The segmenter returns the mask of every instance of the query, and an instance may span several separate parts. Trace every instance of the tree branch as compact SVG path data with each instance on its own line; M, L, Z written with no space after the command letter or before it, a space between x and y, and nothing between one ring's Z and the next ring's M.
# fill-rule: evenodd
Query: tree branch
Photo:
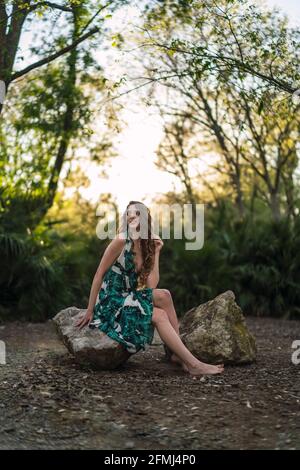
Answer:
M176 46L169 46L155 42L151 43L142 43L140 47L154 46L174 52L195 56L199 58L212 60L218 63L222 63L234 69L242 70L250 75L255 76L269 83L278 88L291 94L298 90L292 87L289 83L283 81L267 75L260 71L255 69L254 67L240 60L235 57L229 57L225 55L214 53L209 51L201 53L198 53L195 48L191 51L182 49Z
M65 12L69 12L72 13L72 9L63 5L58 4L53 2L47 1L43 1L38 3L37 4L32 6L29 10L29 12L31 12L42 6L47 6L54 9L58 9Z
M11 82L23 76L29 72L33 70L51 62L55 60L59 57L69 52L75 48L79 44L84 41L91 36L98 32L100 28L96 27L91 30L79 38L70 45L63 48L59 51L44 58L36 62L21 70L14 73L11 77L10 82Z
M105 9L114 2L112 0L110 1L104 5L101 6L91 18L83 28L80 33L81 34L86 30L98 15L101 11Z

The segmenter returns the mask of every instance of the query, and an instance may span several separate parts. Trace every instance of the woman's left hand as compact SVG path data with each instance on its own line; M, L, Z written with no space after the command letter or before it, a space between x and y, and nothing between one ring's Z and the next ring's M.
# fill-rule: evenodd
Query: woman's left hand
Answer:
M160 237L156 236L154 239L155 247L155 251L158 252L161 250L164 244Z

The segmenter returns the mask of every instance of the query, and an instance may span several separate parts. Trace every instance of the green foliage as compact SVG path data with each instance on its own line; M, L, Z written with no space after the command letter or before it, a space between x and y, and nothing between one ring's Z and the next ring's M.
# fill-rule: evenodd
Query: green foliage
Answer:
M215 101L217 122L210 126L218 133L229 126L232 131L225 140L227 150L226 161L232 161L238 144L242 162L239 174L246 209L253 192L253 169L260 176L267 171L254 187L261 193L253 195L254 207L241 219L234 204L231 188L225 179L220 181L221 190L218 194L227 194L227 198L217 200L217 206L206 210L204 248L198 251L185 251L184 241L176 240L166 241L161 256L159 287L171 289L179 316L192 307L208 300L230 288L246 314L299 317L300 291L298 276L300 265L300 223L291 208L299 210L299 181L293 176L298 164L299 121L291 118L299 109L277 96L277 90L290 91L299 78L299 68L295 67L299 45L299 32L288 28L286 20L276 13L267 12L247 0L222 0L214 7L208 2L180 0L154 3L154 8L146 7L146 25L155 34L174 32L156 46L156 51L166 55L169 63L179 62L186 78L180 75L179 84L187 83L188 95L199 107L187 109L194 122L203 122L207 129L209 111L204 116L201 110ZM86 308L93 276L107 242L99 242L92 230L94 212L82 201L58 201L58 209L50 215L46 213L50 181L57 181L63 162L55 167L57 160L73 161L77 149L84 148L93 160L102 163L105 156L111 155L112 143L102 136L97 144L91 140L96 119L94 113L99 93L112 94L109 85L94 57L92 43L81 44L75 50L31 74L31 80L17 82L9 91L9 103L0 127L0 321L11 319L44 320L51 317L60 309L70 305ZM63 3L65 12L76 11L74 29L70 23L64 34L44 36L42 44L31 45L31 52L43 58L51 50L63 48L88 24L102 3L95 1L70 0ZM283 216L278 222L273 221L260 195L269 196L273 193L265 191L265 184L277 179L281 184L276 190ZM34 12L45 17L57 8L35 1L19 3L20 10L35 4ZM120 47L126 40L120 32L110 35L113 47ZM115 8L128 2L115 1L103 13L105 19L110 19ZM202 133L206 145L215 152L219 150L211 135ZM198 101L200 83L206 83L206 103ZM249 105L252 121L247 127L242 100ZM264 130L255 142L251 133L253 125ZM115 82L111 89L115 90L126 82L126 75ZM197 194L197 183L190 182L188 189L192 195ZM81 181L77 173L70 187L81 187ZM278 179L274 170L276 155L280 173ZM157 72L165 62L157 55ZM224 166L223 173L230 175L233 167ZM115 122L113 109L107 117L109 122ZM240 142L231 139L238 129ZM202 134L192 127L192 138ZM178 194L178 202L184 202L184 195ZM189 174L183 166L185 182ZM193 34L184 35L186 26ZM232 185L238 175L233 173ZM183 151L190 150L185 142ZM171 172L176 170L172 160Z
M215 296L229 289L235 293L237 302L247 315L299 318L300 306L300 288L298 280L298 274L300 270L300 223L298 219L293 223L285 219L275 223L272 219L265 218L252 220L249 216L242 221L229 212L212 209L206 214L205 239L203 248L198 251L186 251L184 247L184 240L166 240L161 257L161 272L160 287L168 288L173 295L179 316L183 314L186 310L211 299Z
M27 236L13 233L0 233L0 255L1 259L0 276L0 321L19 319L33 321L42 321L54 316L56 312L68 305L75 305L79 307L86 308L93 275L99 262L102 243L89 233L85 234L61 233L55 230L44 227Z
M207 301L227 290L235 292L237 302L247 315L299 318L300 304L300 287L298 281L298 274L300 270L300 220L290 221L286 219L276 222L265 216L265 208L261 208L254 218L249 216L240 220L232 203L226 201L217 208L213 207L206 210L204 246L200 251L185 250L185 240L165 240L160 260L160 279L159 288L168 288L172 293L178 315L182 315L188 309ZM32 321L41 321L53 317L58 310L71 305L86 308L93 277L108 241L99 241L91 228L97 225L92 211L89 220L87 207L82 208L82 214L86 219L86 225L80 214L75 214L79 204L74 201L72 205L67 204L65 209L61 208L52 214L32 232L0 232L0 321L11 319L26 319ZM55 229L56 216L62 218Z

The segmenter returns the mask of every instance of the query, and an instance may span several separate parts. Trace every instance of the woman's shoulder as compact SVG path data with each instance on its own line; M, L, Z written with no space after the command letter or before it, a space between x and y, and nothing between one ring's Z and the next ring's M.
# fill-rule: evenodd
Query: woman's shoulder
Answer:
M127 236L127 232L125 231L120 231L122 232L117 233L115 237L113 238L116 240L124 240L122 241L126 240Z
M117 233L113 239L111 240L111 244L112 244L117 247L123 247L125 244L127 239L127 235L126 232L119 232L121 233Z
M120 233L117 233L110 241L107 247L107 250L112 253L115 255L113 256L117 256L120 254L124 247L126 242L126 237L124 240L124 236Z

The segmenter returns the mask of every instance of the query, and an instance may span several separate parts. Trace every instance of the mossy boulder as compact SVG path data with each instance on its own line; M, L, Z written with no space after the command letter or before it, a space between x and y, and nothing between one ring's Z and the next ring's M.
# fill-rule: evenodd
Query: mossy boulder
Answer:
M180 337L188 349L201 361L214 364L222 362L225 364L243 364L250 363L256 360L257 347L255 339L248 329L241 309L235 301L235 295L230 289L205 303L193 308L186 312L180 322Z

